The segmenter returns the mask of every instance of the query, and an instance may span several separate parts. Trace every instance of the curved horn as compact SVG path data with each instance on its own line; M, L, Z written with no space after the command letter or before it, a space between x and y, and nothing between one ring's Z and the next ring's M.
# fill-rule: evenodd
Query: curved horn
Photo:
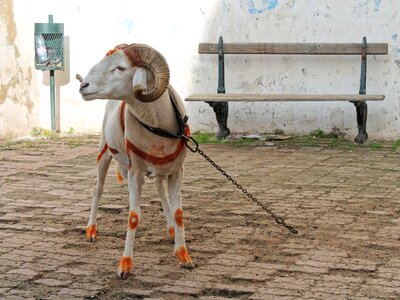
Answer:
M145 91L141 86L134 87L134 94L137 99L142 102L152 102L160 98L167 88L169 83L170 74L168 65L163 55L156 50L149 46L141 44L132 44L127 47L123 49L123 51L129 59L132 66L145 67L152 71L155 77L155 81L154 88L149 91Z

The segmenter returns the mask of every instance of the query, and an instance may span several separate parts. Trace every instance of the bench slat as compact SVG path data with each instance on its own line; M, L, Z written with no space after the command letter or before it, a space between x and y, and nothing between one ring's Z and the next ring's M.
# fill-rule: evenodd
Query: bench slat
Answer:
M275 54L306 55L361 55L362 47L362 43L223 43L224 54ZM388 54L388 43L367 43L367 54L380 55ZM203 54L218 54L218 44L212 43L199 43L198 53Z
M228 101L233 102L280 102L303 101L381 101L385 99L385 95L371 95L349 94L311 94L307 95L293 94L193 94L185 99L185 101L207 101L224 102Z

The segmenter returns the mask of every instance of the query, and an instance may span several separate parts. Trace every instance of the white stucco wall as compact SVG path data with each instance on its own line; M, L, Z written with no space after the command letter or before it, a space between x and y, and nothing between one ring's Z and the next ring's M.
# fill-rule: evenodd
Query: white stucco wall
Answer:
M31 29L33 20L32 15L23 15L25 10L29 10L29 5L26 0L14 5L12 0L1 0L0 3L0 140L26 135L33 127L40 125L39 114L39 104L40 100L39 91L37 84L37 75L32 64L33 60L33 49ZM24 20L24 22L17 22L17 20Z
M164 54L171 68L171 82L183 98L193 93L215 92L217 87L217 57L213 55L197 55L198 42L216 42L221 34L226 42L360 42L365 34L369 42L384 42L389 44L389 54L385 56L368 57L367 93L386 94L384 102L367 103L369 108L367 130L371 137L398 138L400 134L399 116L400 110L400 6L398 0L323 0L213 0L191 1L178 0L114 1L77 0L64 1L44 0L38 1L14 0L14 15L18 30L17 39L21 56L27 66L33 68L33 22L47 22L48 14L54 14L54 22L63 22L65 26L65 35L69 37L70 49L70 79L63 79L65 85L60 87L61 110L61 130L68 131L71 127L78 132L99 132L104 108L104 101L85 102L80 98L75 73L86 75L91 66L102 58L108 50L121 43L148 43ZM317 57L293 56L225 56L226 92L271 93L359 93L360 57L326 56ZM231 103L228 124L232 132L257 132L272 131L277 128L289 133L306 133L318 128L328 132L335 127L354 136L356 132L355 107L349 103L296 102L292 103ZM50 128L49 87L43 84L42 72L33 69L31 84L33 102L39 101L41 105L35 105L31 115L40 115L40 127ZM218 129L211 107L203 103L186 103L192 129L214 132ZM2 82L6 60L0 55ZM0 114L7 103L8 99L0 105ZM2 55L5 47L0 47Z

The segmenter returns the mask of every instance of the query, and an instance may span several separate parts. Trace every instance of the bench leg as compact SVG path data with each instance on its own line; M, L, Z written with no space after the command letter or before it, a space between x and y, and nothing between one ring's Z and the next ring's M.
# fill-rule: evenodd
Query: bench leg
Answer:
M363 143L368 139L368 135L366 131L367 111L367 103L365 102L355 102L354 105L356 106L357 120L358 130L358 134L356 138L355 137L355 142L359 143Z
M227 128L228 108L228 102L207 102L213 109L216 115L217 122L219 127L219 130L217 134L217 138L219 139L223 139L227 137L230 133L230 131L228 127Z

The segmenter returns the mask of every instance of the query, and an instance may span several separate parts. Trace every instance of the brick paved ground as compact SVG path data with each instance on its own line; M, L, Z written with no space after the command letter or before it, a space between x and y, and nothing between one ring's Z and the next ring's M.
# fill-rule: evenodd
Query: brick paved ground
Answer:
M95 175L95 160L98 136L9 144L0 151L0 299L189 299L196 298L204 300L243 299L400 299L400 155L389 148L371 149L296 148L252 146L235 147L231 145L203 145L202 148L263 202L283 217L301 232L296 236L290 235L253 204L249 202L229 184L198 155L188 154L183 192L188 247L197 266L194 270L179 269L173 255L173 245L167 234L166 225L153 185L149 180L144 187L143 219L138 232L135 251L135 270L126 281L116 279L116 267L123 250L125 230L128 212L126 187L117 184L112 170L107 179L105 192L100 205L99 238L95 244L86 243L83 232L89 212L92 185Z

